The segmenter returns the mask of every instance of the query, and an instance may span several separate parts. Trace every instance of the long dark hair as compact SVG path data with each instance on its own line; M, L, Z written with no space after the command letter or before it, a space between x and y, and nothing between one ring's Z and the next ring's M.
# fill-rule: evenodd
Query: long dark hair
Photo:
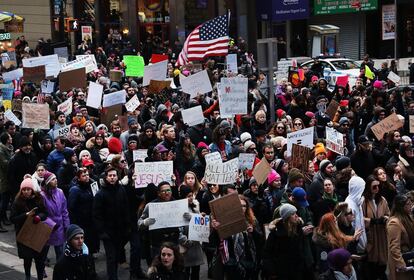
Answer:
M164 242L160 247L159 253L158 254L154 259L151 266L156 267L162 266L161 255L163 248L167 248L172 250L174 254L174 261L172 266L172 270L175 271L182 271L184 268L184 263L183 258L179 250L178 246L171 242Z
M409 214L407 214L404 208L406 204L409 199L406 195L397 195L394 199L393 206L391 212L391 216L394 217L398 218L404 227L407 232L410 242L410 247L414 246L414 222L412 218Z
M377 204L379 203L381 199L381 196L379 190L378 188L378 193L374 195L371 190L371 185L374 181L378 181L380 184L380 181L373 175L369 175L365 181L366 181L365 188L363 194L365 200L370 200L374 199Z

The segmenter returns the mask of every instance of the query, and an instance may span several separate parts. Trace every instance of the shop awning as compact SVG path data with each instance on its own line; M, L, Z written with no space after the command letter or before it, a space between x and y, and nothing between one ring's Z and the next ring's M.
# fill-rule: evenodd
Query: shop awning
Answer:
M8 22L13 20L19 22L23 22L24 20L24 18L15 14L8 12L4 11L0 11L0 23Z

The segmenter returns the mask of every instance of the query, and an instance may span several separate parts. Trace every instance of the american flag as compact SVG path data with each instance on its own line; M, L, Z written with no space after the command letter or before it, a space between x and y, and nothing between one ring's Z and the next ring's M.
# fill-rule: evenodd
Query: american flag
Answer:
M190 33L185 42L183 48L178 57L176 66L184 65L191 61L202 60L206 57L213 56L224 56L228 54L228 46L229 36L228 32L229 22L229 15L219 16L200 25Z

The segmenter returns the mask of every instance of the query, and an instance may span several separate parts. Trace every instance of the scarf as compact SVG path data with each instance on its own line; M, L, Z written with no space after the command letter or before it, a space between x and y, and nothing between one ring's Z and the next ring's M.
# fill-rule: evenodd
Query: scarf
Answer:
M336 204L338 203L338 199L336 194L334 193L331 195L327 194L329 193L324 192L322 196L322 199L325 200L330 200L334 202Z
M65 256L73 258L78 258L82 256L83 254L83 250L77 250L71 246L68 242L65 243L64 254Z
M350 276L346 275L339 271L334 271L335 279L340 280L357 280L356 272L355 271L353 267L352 266L352 271Z

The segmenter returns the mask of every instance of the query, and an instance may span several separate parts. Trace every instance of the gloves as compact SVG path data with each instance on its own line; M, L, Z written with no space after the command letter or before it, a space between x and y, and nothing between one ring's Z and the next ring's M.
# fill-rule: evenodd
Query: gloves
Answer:
M41 218L37 215L33 217L33 222L34 224L38 224L41 220Z
M191 213L186 212L183 214L183 218L188 221L190 221L192 216Z
M155 218L146 218L144 221L144 225L148 227L149 226L155 224L156 221Z

